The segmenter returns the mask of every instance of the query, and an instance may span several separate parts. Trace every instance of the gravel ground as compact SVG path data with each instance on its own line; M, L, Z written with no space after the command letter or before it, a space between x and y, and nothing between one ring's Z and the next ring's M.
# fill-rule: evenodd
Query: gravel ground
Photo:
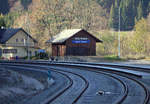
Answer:
M6 69L10 69L14 71L17 71L18 74L22 74L32 78L35 79L40 82L44 85L44 89L39 89L39 87L37 88L33 88L30 86L32 90L36 90L35 93L30 93L31 90L27 89L25 89L29 92L26 92L27 96L20 97L19 95L17 96L13 95L13 101L11 97L12 96L10 96L6 98L9 102L5 102L5 100L2 101L6 103L1 103L3 104L40 104L46 100L54 98L54 96L55 96L59 93L65 88L67 87L70 82L67 77L61 74L62 73L56 73L58 72L51 71L52 78L54 81L55 82L48 87L47 78L47 72L49 71L45 70L40 70L44 68L36 67L32 67L32 68L29 66L13 66L3 65L1 66L5 68ZM28 80L25 82L31 84ZM23 86L20 82L19 85L20 83L20 87L21 85ZM33 84L38 82L36 82L32 83ZM26 79L25 77L24 79ZM42 88L41 86L40 88ZM15 98L15 102L14 100Z
M100 62L104 63L102 62L107 63L107 62L110 63L119 63L126 64L137 65L150 66L150 60L135 60L121 61L117 61L113 60L105 59L101 57L93 56L79 56L81 57L73 56L75 57L71 56L73 57L64 57L66 58L62 57L58 57L58 60L65 61L74 61L87 62L91 62L102 63Z
M9 70L6 68L1 68L0 71L0 97L1 101L0 99L0 104L10 104L14 103L16 104L16 102L21 101L21 100L26 98L27 96L31 96L36 94L41 91L47 88L48 82L47 84L47 80L44 76L43 78L41 73L40 72L41 76L40 74L41 77L39 78L35 78L37 77L35 73L34 75L33 72L31 76L31 72L25 71L19 71Z
M124 64L133 65L146 66L150 66L150 61L144 60L128 60L130 61L120 62L116 62L119 63Z
M32 98L32 96L34 96L40 92L43 91L43 95L50 95L46 92L48 92L48 90L44 90L48 88L47 77L44 73L34 72L33 74L33 71L29 71L5 70L8 68L0 68L0 104L22 104L24 103L19 103L28 96L28 99ZM91 83L94 85L101 86L103 88L97 88L94 86L93 88L91 87L84 97L78 102L79 104L85 102L83 103L88 103L84 101L90 100L92 103L104 102L102 99L109 99L112 99L108 101L116 100L117 98L117 96L112 98L111 96L106 96L103 98L103 96L101 96L101 100L99 96L95 95L96 91L98 91L98 89L102 89L107 91L116 92L121 92L121 89L117 89L118 91L115 89L118 88L118 83L117 85L115 81L114 83L108 81L106 82L112 83L112 85L116 87L113 87L112 88L109 86L110 89L106 88L101 85L98 85L98 83L94 83L93 80L95 80L95 82L98 82L102 80L105 80L100 77L98 79L94 79L95 75L93 75L89 78L89 75L92 73L85 72L87 73L87 77L85 73L85 77L86 77L90 79ZM128 60L130 61L122 62L115 62L113 63L127 64L132 65L136 65L150 67L150 61L140 60ZM150 86L150 82L149 79L140 79L148 86ZM89 91L93 96L92 97L95 97L96 100L92 101L89 99L91 99L91 96L88 96L87 95L89 95ZM30 103L25 101L24 104L28 104ZM35 101L36 97L32 99ZM76 71L81 74L81 70L80 72ZM29 102L32 104L35 104L31 102ZM105 82L100 82L102 83L104 83ZM105 104L106 102L106 100L105 100ZM107 102L107 103L111 103L109 102ZM99 62L98 60L97 63ZM93 78L91 77L94 76ZM39 98L38 95L37 97ZM97 101L99 102L94 102ZM137 89L139 89L138 87ZM63 86L63 83L62 84ZM94 89L96 90L93 90Z

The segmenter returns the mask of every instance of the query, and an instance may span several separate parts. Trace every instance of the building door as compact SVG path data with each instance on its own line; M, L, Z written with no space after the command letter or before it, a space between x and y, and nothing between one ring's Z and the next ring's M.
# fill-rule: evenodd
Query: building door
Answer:
M57 48L57 56L60 56L60 50L58 45Z
M32 55L32 51L29 51L29 57L33 56Z

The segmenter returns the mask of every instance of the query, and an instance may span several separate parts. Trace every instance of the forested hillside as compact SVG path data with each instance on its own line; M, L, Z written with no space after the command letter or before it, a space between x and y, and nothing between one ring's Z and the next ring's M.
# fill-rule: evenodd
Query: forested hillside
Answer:
M64 0L62 3L62 0L58 1L59 0L54 1L46 0L36 0L38 1L32 0L1 0L0 7L0 12L4 14L10 14L16 12L19 14L21 14L17 12L29 12L30 11L34 12L35 4L43 7L46 4L41 5L40 3L48 2L47 5L55 3L58 6L62 6L63 4L67 4L68 6L67 10L68 9L72 9L72 7L70 5L74 4L75 5L77 1L82 7L82 9L85 9L89 7L89 11L90 10L92 11L90 8L91 7L95 6L93 4L93 3L91 4L92 1L96 3L97 5L97 7L93 7L98 11L94 11L95 12L103 18L107 19L106 22L107 22L107 26L102 27L105 28L111 28L117 30L118 30L119 20L119 7L120 9L120 16L121 30L131 30L134 28L135 22L140 20L142 17L146 18L150 11L150 0L79 0L75 1L69 0ZM79 17L86 16L86 13L85 13ZM75 11L71 13L77 13L81 11L79 11ZM45 9L47 12L49 8L45 8ZM102 10L104 14L100 14L101 12ZM96 16L95 18L94 16L94 20L97 20ZM100 9L98 5L100 5L101 8ZM7 26L11 26L12 24L11 25L7 25ZM80 19L82 18L77 18ZM97 10L98 9L100 10ZM29 11L26 11L27 10Z
M0 7L0 12L4 14L9 12L9 5L7 0L3 0L2 2L1 0Z
M119 18L119 13L120 15L120 20L121 26L121 30L132 30L135 24L135 22L139 21L142 17L146 18L150 11L150 0L115 0L115 1L113 0L113 1L110 7L111 7L110 10L109 27L113 28L117 30L118 30ZM108 1L106 0L102 1L104 2ZM109 4L108 6L105 7L109 8ZM108 4L110 3L105 3ZM110 1L112 0L108 0Z
M5 14L9 13L12 9L12 11L18 10L17 11L22 8L21 7L25 8L23 9L27 9L30 4L31 2L32 4L32 0L1 0L0 3L0 13Z
M55 35L64 29L77 28L83 28L95 34L99 37L99 31L106 30L114 30L114 31L118 30L119 24L119 13L120 15L120 27L121 31L130 31L134 30L138 31L139 28L136 26L140 26L139 22L142 20L145 21L149 21L148 14L149 16L150 10L150 0L1 0L0 3L0 12L2 13L0 16L0 26L9 27L17 27L15 28L21 27L23 28L39 41L40 45L40 46L45 48L45 41L46 41L54 35ZM111 48L109 47L113 44L109 45L108 46L107 42L104 47L104 49L111 49L106 51L112 51L109 53L113 53ZM101 36L101 38L107 38L108 40L112 40L110 35L106 36ZM117 41L113 41L116 48ZM146 27L146 35L149 31ZM133 46L135 50L136 45L131 45ZM149 26L149 24L145 24L143 25ZM138 39L137 38L134 44L136 43ZM138 32L135 33L138 34ZM114 40L116 39L115 37Z
M64 29L69 28L83 28L87 30L100 31L98 30L106 29L108 22L107 24L108 15L105 9L102 8L96 1L80 0L73 1L71 0L33 0L31 1L33 2L28 5L28 9L25 9L19 6L15 6L16 10L15 8L15 11L11 11L7 14L8 15L0 16L4 18L5 23L5 27L22 27L27 31L33 35L36 39L44 44L44 42L49 38L44 38L46 37L50 37L57 34L58 33ZM20 1L16 3L21 3ZM12 10L12 8L14 8L13 6L11 9ZM16 8L18 7L19 9Z

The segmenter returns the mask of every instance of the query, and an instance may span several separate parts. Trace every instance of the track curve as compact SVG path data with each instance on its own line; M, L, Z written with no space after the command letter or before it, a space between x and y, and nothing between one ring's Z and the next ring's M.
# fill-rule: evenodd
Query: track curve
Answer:
M117 104L129 104L124 102L126 100L127 96L130 96L128 92L128 86L130 85L125 84L128 82L124 83L126 82L122 80L118 77L115 77L116 75L119 76L126 78L129 80L133 81L134 84L140 87L144 90L145 94L144 93L145 96L143 102L140 104L148 104L149 100L149 91L145 86L144 84L134 78L128 76L115 72L112 74L112 72L107 72L109 71L105 72L104 70L93 69L88 71L93 71L97 73L103 73L104 75L104 73L108 75L109 75L115 79L119 79L121 81L119 82L123 84L125 90L124 91L124 96L122 97L123 98L114 103ZM78 95L80 96L76 98L78 100L74 100L72 104L75 104L83 94L86 90L88 87L86 88L85 86L85 89L82 94ZM50 65L48 64L42 64L45 65ZM67 64L66 67L68 67ZM84 69L87 70L87 69L88 68ZM134 103L133 101L132 104Z

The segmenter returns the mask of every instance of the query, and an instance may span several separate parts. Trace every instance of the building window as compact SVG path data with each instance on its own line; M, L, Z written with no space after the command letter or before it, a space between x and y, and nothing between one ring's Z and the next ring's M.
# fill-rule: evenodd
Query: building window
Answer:
M16 54L17 53L17 49L3 49L3 53L7 54L11 53Z
M36 57L38 53L36 52L38 51L35 51L35 55Z
M18 38L17 37L16 42L18 42Z
M32 51L29 51L29 55L31 58L32 54Z
M21 41L22 42L26 41L22 38Z

